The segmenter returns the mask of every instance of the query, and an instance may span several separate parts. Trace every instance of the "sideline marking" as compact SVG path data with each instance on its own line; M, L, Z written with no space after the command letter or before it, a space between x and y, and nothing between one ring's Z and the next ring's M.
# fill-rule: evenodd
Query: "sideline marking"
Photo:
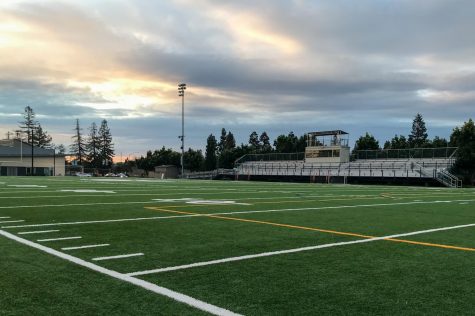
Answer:
M395 238L422 234L469 227L474 227L475 223L471 224L431 229L420 231L377 237L373 237L369 238L344 242L340 242L320 245L276 251L233 257L195 263L177 266L128 273L129 276L137 276L179 270L224 263L238 261L247 260L256 258L272 256L313 250L347 245L372 242L382 240L388 240L397 242L414 243L419 245L424 244L427 246L431 246L454 249L470 251L475 251L475 249L433 244L397 239Z
M88 245L72 247L66 247L60 249L62 250L69 250L84 249L88 248L103 247L111 245L109 244L97 244L93 245Z
M39 242L57 241L65 240L80 239L83 237L79 236L75 236L73 237L68 237L56 238L42 239L36 240Z
M9 216L2 216L4 217L0 217L0 219L7 219L12 217Z
M172 299L212 314L215 315L231 316L235 315L239 315L228 310L205 302L186 295L154 284L143 280L139 279L111 270L102 267L73 256L66 254L40 244L35 243L12 234L2 230L0 230L0 235L23 244L76 264L89 269L114 278L140 287L150 291Z
M90 224L105 223L150 220L159 220L181 218L206 216L211 215L222 215L245 214L259 213L278 212L295 211L316 210L337 209L352 208L367 207L390 206L404 205L423 204L428 204L449 203L460 202L475 201L475 200L443 200L441 201L413 202L385 203L352 205L330 206L319 207L301 208L278 209L264 210L246 211L224 212L210 213L206 214L188 215L166 216L145 217L135 218L129 218L106 220L99 220L85 221L71 222L51 223L35 224L23 225L3 226L0 228L16 228L35 227L54 226L73 225ZM160 207L145 207L147 209L156 210ZM116 204L127 204L125 203L113 203ZM144 202L138 202L143 204Z
M23 222L26 220L12 220L10 221L0 221L0 224L12 223Z
M102 257L93 258L92 260L95 261L111 260L115 259L119 259L131 257L142 256L145 254L143 253L136 253L132 254L128 254L112 256Z
M22 232L18 232L19 235L32 234L38 234L54 232L58 232L61 230L46 230L42 231L30 231Z

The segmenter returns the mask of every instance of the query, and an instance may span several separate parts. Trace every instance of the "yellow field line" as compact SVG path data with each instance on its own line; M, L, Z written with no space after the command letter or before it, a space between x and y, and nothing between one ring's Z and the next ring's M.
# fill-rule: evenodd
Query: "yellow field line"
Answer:
M285 224L263 221L239 218L217 215L196 213L194 212L190 212L173 210L169 210L161 208L151 207L145 207L148 209L178 214L189 215L200 215L206 217L228 220L253 223L296 229L312 231L316 231L320 232L333 234L337 235L350 236L357 237L367 239L378 238L375 236L365 235L354 233L344 232L332 230L301 226ZM433 247L466 251L475 251L475 248L471 248L439 244L415 241L400 239L391 238L383 239L383 240L395 242L412 244Z
M389 238L387 239L383 239L386 240L390 241L399 242L413 244L426 246L433 247L451 249L467 251L475 251L475 249L473 248L455 246L440 244L431 243L414 241L409 240L397 239Z

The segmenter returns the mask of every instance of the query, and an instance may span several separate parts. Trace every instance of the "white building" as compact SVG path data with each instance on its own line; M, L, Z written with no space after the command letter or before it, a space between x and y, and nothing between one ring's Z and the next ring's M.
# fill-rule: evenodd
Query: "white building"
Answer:
M29 175L58 176L65 175L65 159L64 155L57 155L53 149L46 149L34 146L33 147L26 143L16 139L0 140L0 176L25 176Z

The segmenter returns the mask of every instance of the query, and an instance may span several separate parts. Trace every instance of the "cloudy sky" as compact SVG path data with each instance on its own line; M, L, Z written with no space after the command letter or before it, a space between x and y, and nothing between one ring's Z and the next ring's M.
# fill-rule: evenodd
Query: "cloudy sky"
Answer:
M431 136L448 137L452 129L475 115L475 1L469 0L242 0L238 1L208 0L56 0L0 0L0 138L18 126L24 107L28 104L34 109L41 124L53 137L55 143L69 145L77 117L86 134L91 123L107 119L114 138L117 155L129 156L165 146L178 149L181 130L181 102L177 95L177 83L186 82L186 147L203 148L210 132L218 136L222 127L232 131L239 143L246 142L251 131L267 131L271 138L293 131L299 135L309 131L340 129L349 131L352 142L367 130L382 142L396 134L408 135L413 117L419 111L424 117Z

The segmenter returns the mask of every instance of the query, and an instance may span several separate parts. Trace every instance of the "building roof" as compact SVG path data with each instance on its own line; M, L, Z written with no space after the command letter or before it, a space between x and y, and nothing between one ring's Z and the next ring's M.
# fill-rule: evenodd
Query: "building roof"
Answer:
M31 145L16 139L12 139L8 140L0 140L0 157L31 157ZM47 149L34 146L33 151L33 157L52 157L55 155L53 149ZM65 156L63 155L56 155L59 156Z
M323 131L311 132L307 133L307 134L315 136L324 136L341 135L348 135L348 133L344 131L340 130L334 130L330 131Z

